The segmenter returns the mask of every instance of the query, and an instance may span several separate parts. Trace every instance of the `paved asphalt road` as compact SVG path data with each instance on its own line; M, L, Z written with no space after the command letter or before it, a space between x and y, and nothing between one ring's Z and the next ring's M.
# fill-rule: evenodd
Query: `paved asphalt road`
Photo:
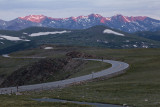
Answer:
M101 71L99 72L94 73L87 75L74 78L64 80L53 82L43 83L39 84L29 85L19 86L18 88L18 92L28 91L35 90L41 90L53 88L64 87L71 84L76 83L77 83L93 79L105 76L106 78L116 75L123 73L123 71L129 67L129 64L123 62L110 60L104 60L102 61L108 63L112 64L112 67L109 68ZM7 88L0 88L0 94L5 94L16 93L17 91L17 87L9 87ZM97 59L82 59L85 60L101 61L103 60ZM79 60L83 60L81 59L76 59Z

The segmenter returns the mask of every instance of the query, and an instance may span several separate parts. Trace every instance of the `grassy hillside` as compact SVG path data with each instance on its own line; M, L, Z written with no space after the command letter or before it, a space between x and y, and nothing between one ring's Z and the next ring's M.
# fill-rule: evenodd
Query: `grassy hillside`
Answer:
M93 72L97 72L102 70L111 66L112 65L104 63L93 61L74 60L73 59L67 58L57 58L55 59L43 59L36 62L20 68L8 76L7 77L0 86L2 87L6 87L26 85L41 83L50 82L61 80L85 75L90 74Z
M33 40L37 41L40 44L50 44L63 45L80 46L98 47L113 48L137 48L154 47L159 47L160 45L160 43L158 42L133 35L123 32L112 29L110 30L124 34L126 36L120 36L112 34L103 33L104 30L106 29L110 29L110 28L102 26L96 26L91 28L82 30L68 30L72 32L69 33L53 35L49 35L36 37L29 38L32 40Z
M84 105L77 104L67 103L57 103L41 102L37 102L30 99L31 98L25 95L20 96L12 95L7 95L3 96L5 95L0 95L0 103L1 103L0 105L3 107L90 107L92 106Z
M151 39L156 41L160 41L160 30L153 32L149 31L143 32L139 32L135 33L135 35L146 38Z
M106 59L112 59L126 62L130 64L130 67L125 74L109 79L105 80L95 81L79 85L69 87L62 89L45 91L35 92L26 92L25 95L19 96L15 96L13 95L9 97L5 95L0 95L0 100L1 102L3 98L3 103L0 104L8 106L10 105L21 106L19 105L24 106L32 104L35 106L48 106L49 104L48 103L44 103L42 102L37 105L34 105L38 103L37 102L31 101L30 98L58 98L62 99L82 101L95 102L109 103L116 104L126 104L135 107L159 107L160 105L159 101L160 99L160 90L159 92L160 84L160 49L114 49L96 48L74 47L63 47L55 46L53 50L44 50L43 47L33 50L23 51L16 53L18 54L14 53L11 55L24 56L22 55L37 56L35 55L42 56L47 54L47 53L53 53L53 56L52 54L48 54L48 58L49 57L56 57L55 53L58 52L62 53L59 57L63 57L66 52L76 50L80 52L84 52L90 54L96 55L97 59L98 58L103 56ZM55 106L56 107L57 103L50 103L51 106ZM65 104L66 107L72 107L71 105L67 104ZM15 101L21 102L19 103L15 103ZM64 105L62 104L60 103L60 106Z
M37 98L47 97L52 98L58 98L72 100L84 101L93 102L112 103L115 104L125 104L136 107L159 107L160 105L159 101L160 99L160 95L159 91L160 85L159 80L160 82L160 65L160 50L158 49L127 49L121 50L101 49L93 49L89 50L84 51L88 53L93 53L100 57L101 56L102 56L108 59L120 60L126 62L130 63L130 67L126 74L118 76L114 78L107 80L100 81L83 84L79 86L74 86L70 87L60 90L54 90L49 92L47 91L29 94L32 96L32 94Z
M74 47L69 47L61 46L49 45L55 48L54 49L48 50L44 49L46 45L45 46L38 47L40 48L25 51L21 51L10 54L11 58L6 58L0 57L1 62L0 65L0 86L3 87L11 86L24 85L39 83L49 82L54 81L61 80L74 77L80 76L92 73L93 71L96 72L102 70L111 66L110 64L103 63L95 61L88 61L74 60L69 57L71 56L66 56L67 53L76 49L78 50L82 49L86 49L87 48L79 47L80 48ZM27 57L47 57L46 59L28 58L24 58ZM17 58L19 57L25 57L23 58Z
M35 45L38 46L44 44L64 45L73 46L78 46L97 47L114 48L118 49L117 48L123 49L121 48L155 48L160 47L160 42L159 42L141 37L123 32L116 30L103 26L95 26L90 28L81 30L68 30L67 28L67 31L71 31L71 32L60 34L50 34L41 36L31 37L28 35L35 33L44 32L48 32L63 31L66 29L57 29L47 28L35 27L29 28L15 32L11 31L0 31L0 34L5 35L20 37L22 39L26 39L31 41L30 43L34 46ZM10 41L3 39L4 40L0 40L0 42L2 42L5 44L0 44L0 49L9 48L9 47L14 49L14 48L18 49L16 47L12 48L14 47L12 46L15 45L18 47L22 46L21 45L21 42L25 43L24 41ZM109 29L112 31L120 33L124 35L126 36L124 36L117 35L110 33L103 33L105 29ZM27 46L29 47L27 48L31 47L33 46ZM32 43L34 42L34 45Z
M27 66L25 65L31 64L39 60L40 59L13 59L0 57L0 85L4 80L5 79L15 71L19 69L24 66Z

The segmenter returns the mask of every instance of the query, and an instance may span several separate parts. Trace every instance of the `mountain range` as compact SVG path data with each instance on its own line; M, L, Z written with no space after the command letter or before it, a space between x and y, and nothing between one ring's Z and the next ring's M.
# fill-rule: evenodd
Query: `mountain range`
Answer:
M23 17L19 17L13 20L9 21L0 20L0 29L3 30L21 30L26 28L35 26L42 27L58 28L71 29L86 29L92 27L96 25L102 25L107 26L111 28L120 30L122 31L131 33L141 31L155 31L160 29L160 20L158 20L145 16L139 16L135 17L131 16L131 17L121 15L117 15L110 17L104 17L98 14L91 14L87 16L83 16L64 18L55 18L49 17L42 15L31 15Z

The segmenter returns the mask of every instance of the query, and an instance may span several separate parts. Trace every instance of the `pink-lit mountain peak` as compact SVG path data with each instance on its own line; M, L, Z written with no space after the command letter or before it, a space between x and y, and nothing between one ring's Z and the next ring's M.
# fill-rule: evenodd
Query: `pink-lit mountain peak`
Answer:
M122 14L118 14L114 16L110 17L104 17L98 14L91 14L87 16L84 16L73 17L65 18L55 18L49 17L42 15L31 15L23 17L19 17L20 19L25 20L32 21L30 22L40 23L47 18L53 20L64 20L68 19L66 20L70 19L76 22L78 21L76 20L80 20L84 18L91 18L100 19L101 24L102 23L105 23L109 21L112 21L117 20L121 22L124 22L129 23L135 21L143 21L148 17L144 16L137 16L135 17L131 16L131 17L120 15Z
M47 16L41 15L31 15L23 17L18 17L23 20L27 20L33 22L39 23L43 21L46 17Z
M132 15L131 17L120 15L122 14L118 14L116 15L112 17L111 16L112 20L118 19L116 20L119 20L123 22L128 22L139 21L143 21L148 17L146 16L137 16L133 17Z
M138 21L143 21L148 17L146 16L135 16L137 17L130 16L132 17L128 17L131 21L135 21L140 20Z
M81 16L62 18L58 18L50 17L42 15L31 15L23 17L19 17L17 21L17 19L10 21L9 20L6 24L6 21L0 20L1 21L0 26L1 30L3 28L6 30L20 30L28 27L37 26L47 27L56 28L75 29L84 29L97 25L102 25L107 26L111 28L118 29L130 33L140 31L151 31L149 30L160 28L160 24L159 26L160 21L160 20L159 20L144 16L125 16L120 14L113 16L110 17L102 16L98 14L91 14L89 15L84 15L86 16L80 15Z
M110 18L113 20L118 20L122 22L132 22L128 19L129 18L120 14L118 14Z
M82 16L75 17L73 16L69 18L73 19L79 19L92 17L99 18L100 18L104 17L99 14L91 14L87 16L80 15Z

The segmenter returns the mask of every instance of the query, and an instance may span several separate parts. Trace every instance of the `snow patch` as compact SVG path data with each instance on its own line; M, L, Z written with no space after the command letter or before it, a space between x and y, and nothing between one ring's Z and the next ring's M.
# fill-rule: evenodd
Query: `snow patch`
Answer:
M0 38L3 39L9 40L12 41L21 41L19 40L24 41L29 41L31 40L24 39L18 38L20 37L15 37L3 35L0 35Z
M102 42L99 40L97 40L97 42Z
M110 42L106 41L104 41L105 44L106 42L106 44Z
M124 41L127 42L127 43L131 41L129 40Z
M50 23L55 23L55 21L51 21Z
M66 31L61 31L49 32L45 32L33 33L29 35L29 36L33 37L46 35L53 34L57 34L70 33L72 31L68 31L64 30Z
M44 49L48 50L53 49L53 47L45 47Z
M0 35L0 37L11 41L16 41L23 40L18 37L15 37L3 35Z
M7 54L2 55L3 57L7 58L11 57Z
M28 33L23 32L23 34L27 35Z
M146 45L141 46L144 48L150 48Z
M32 40L30 40L25 39L21 41L27 41L25 42L30 41Z
M138 46L137 45L133 45L133 47L137 48Z
M112 34L120 36L126 36L124 34L116 32L112 30L108 29L107 29L102 32L104 33Z

